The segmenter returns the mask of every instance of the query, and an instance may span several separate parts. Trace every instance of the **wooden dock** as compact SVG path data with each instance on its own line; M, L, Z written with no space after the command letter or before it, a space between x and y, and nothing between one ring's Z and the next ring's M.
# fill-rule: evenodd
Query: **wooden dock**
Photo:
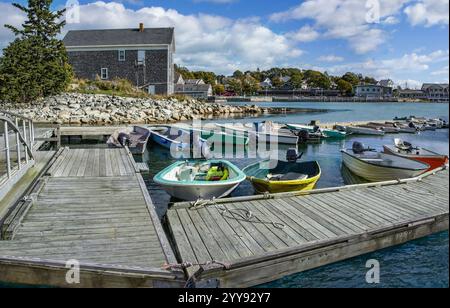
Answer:
M36 187L35 195L25 206L29 208L16 210L22 215L16 215L7 220L3 231L10 240L0 242L0 281L31 284L65 286L65 262L73 259L80 262L82 273L81 287L110 286L133 287L166 287L183 285L184 277L180 271L170 271L163 269L165 264L177 262L162 228L142 178L130 154L124 149L82 149L70 150L66 148L60 151L58 157Z
M449 199L449 174L447 169L438 170L415 179L320 189L311 192L243 197L206 202L177 204L168 210L163 228L142 177L139 167L126 149L74 149L62 148L56 153L37 153L36 157L43 156L49 164L43 169L45 173L30 185L28 195L3 217L0 230L4 240L0 240L0 282L69 287L178 287L187 285L198 287L248 287L275 280L285 276L406 242L448 229ZM66 284L67 260L77 260L81 266L80 284Z
M268 282L296 273L399 244L441 231L448 230L449 206L449 178L448 169L419 179L318 190L305 195L284 194L251 198L238 198L206 204L197 204L198 209L189 204L178 204L168 211L168 227L175 242L176 250L183 263L195 265L186 269L187 275L194 278L198 285L216 287L249 287Z

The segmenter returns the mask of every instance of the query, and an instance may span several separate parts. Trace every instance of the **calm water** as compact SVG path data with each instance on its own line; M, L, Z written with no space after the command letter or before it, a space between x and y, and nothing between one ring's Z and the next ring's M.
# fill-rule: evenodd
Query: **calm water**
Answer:
M290 287L294 288L317 287L374 287L365 283L366 261L370 259L376 259L380 262L381 270L381 283L376 287L448 287L449 283L448 269L448 233L446 232L400 246L295 275L261 286L262 287ZM397 116L404 116L411 115L443 118L448 120L448 104L354 104L332 103L288 103L284 104L262 103L268 107L280 106L287 107L312 108L328 109L332 111L325 113L292 114L284 116L270 116L262 118L248 118L242 120L248 122L267 120L288 123L307 123L312 119L324 122L338 122L383 119L391 119ZM383 144L391 144L394 138L400 138L441 153L449 155L449 130L439 130L435 132L428 131L415 135L406 134L362 137L352 136L344 141L329 141L302 146L298 149L304 153L303 160L316 160L320 163L323 173L317 187L328 187L344 185L348 179L348 174L342 167L340 149L350 147L355 140L360 141L374 148L381 150ZM144 158L149 162L151 173L146 181L161 216L165 212L170 197L152 182L151 178L162 169L170 165L173 161L168 152L156 146L152 146ZM232 195L237 196L253 194L253 187L245 181ZM239 167L245 167L258 159L229 159ZM287 147L278 149L280 158L285 158Z
M366 263L367 259L377 259L381 266L381 283L378 287L448 287L448 233L446 232L397 247L378 252L288 277L260 287L373 287L365 283ZM323 122L341 122L365 120L391 119L397 116L404 116L411 115L443 118L448 120L448 104L405 104L377 103L373 104L333 103L261 103L265 107L317 108L331 110L328 112L269 116L262 118L247 118L240 121L256 121L269 120L287 123L307 123L312 120L319 120ZM303 160L318 160L322 169L322 177L318 184L319 188L345 185L349 179L349 174L342 167L340 149L351 147L353 142L357 140L377 149L381 149L383 144L391 144L394 138L400 138L441 153L449 155L449 130L439 130L435 132L424 132L418 135L388 135L381 137L358 137L352 136L344 141L327 141L316 144L300 146L299 151L304 152ZM151 181L154 175L174 162L168 151L152 144L143 158L136 156L136 160L144 160L148 162L150 169L150 174L144 177L160 216L164 215L170 200L169 196ZM253 187L245 181L233 194L232 196L253 195ZM229 159L238 166L242 168L259 159ZM278 157L283 159L286 154L287 147L282 147L278 149ZM228 120L231 124L237 120ZM222 122L228 122L225 120L214 120ZM71 144L72 148L78 146Z

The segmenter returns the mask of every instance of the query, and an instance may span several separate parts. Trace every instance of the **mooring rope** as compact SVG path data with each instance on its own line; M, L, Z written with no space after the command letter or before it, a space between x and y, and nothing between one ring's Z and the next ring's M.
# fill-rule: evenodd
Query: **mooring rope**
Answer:
M262 220L258 217L251 211L247 209L230 209L223 205L217 203L215 199L205 201L197 200L191 205L190 210L197 210L201 208L205 207L209 205L214 206L220 213L222 217L230 219L235 219L235 220L261 224L266 225L271 225L277 229L284 229L287 225L273 221L266 221Z

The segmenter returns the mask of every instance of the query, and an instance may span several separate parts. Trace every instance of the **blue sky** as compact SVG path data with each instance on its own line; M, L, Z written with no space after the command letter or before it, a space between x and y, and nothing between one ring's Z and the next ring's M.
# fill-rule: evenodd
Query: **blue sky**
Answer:
M379 78L391 78L398 84L416 87L423 82L448 82L449 76L449 28L449 0L286 0L280 1L258 0L161 0L149 1L139 0L91 1L81 0L80 5L80 23L70 23L65 29L115 28L132 27L143 21L147 27L172 26L176 29L177 47L176 62L192 69L211 70L217 73L230 74L236 69L246 70L265 69L276 66L311 68L339 75L349 70ZM0 0L0 19L5 23L20 24L22 18L18 12L12 8L9 1ZM12 38L8 30L0 29L0 45L5 46ZM67 1L54 1L54 8L64 7Z

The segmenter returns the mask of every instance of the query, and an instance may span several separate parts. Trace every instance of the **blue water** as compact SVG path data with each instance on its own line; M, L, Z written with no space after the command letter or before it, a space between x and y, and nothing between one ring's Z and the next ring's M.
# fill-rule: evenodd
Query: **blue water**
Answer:
M449 287L448 260L448 231L399 246L284 278L260 287L279 287L300 288L317 287L321 288L332 287ZM329 109L328 112L307 113L258 117L250 117L238 121L258 121L269 120L287 123L307 123L312 120L319 120L323 122L341 122L367 120L391 119L397 116L413 115L449 119L449 104L427 104L369 103L365 104L343 103L261 103L260 106L273 107L310 108ZM427 131L415 136L410 134L362 137L352 136L343 141L324 141L320 143L300 146L299 150L304 152L303 160L317 160L321 166L323 174L318 184L319 188L345 185L349 181L348 175L342 167L340 149L350 147L354 141L361 141L367 145L380 150L383 144L391 144L394 138L400 138L443 154L449 154L449 130L439 130L435 132ZM154 175L175 161L168 151L152 144L143 159L149 163L150 174L144 178L160 217L164 214L171 198L152 181ZM366 264L367 259L377 259L381 264L381 283L377 286L365 284ZM233 194L232 196L253 195L253 187L245 181ZM258 160L257 158L247 159L230 158L232 162L242 168ZM287 147L279 147L278 152L279 158L285 158ZM215 120L214 121L234 123L239 120Z
M265 117L266 120L271 120L277 122L309 123L310 120L318 120L324 123L344 122L351 121L382 120L390 120L397 116L401 117L405 116L414 115L418 117L422 116L433 117L446 117L448 120L448 104L422 103L324 103L318 102L310 103L306 102L298 103L293 102L285 103L275 103L270 102L256 104L261 107L301 108L314 109L326 109L330 111L325 113L315 113L276 115ZM229 103L233 105L244 105L249 103ZM248 118L247 121L253 121L253 118Z
M448 231L403 245L298 274L261 286L266 287L304 288L317 287L321 288L354 287L449 287L448 246ZM413 104L369 103L365 104L325 103L263 103L259 106L274 107L288 107L329 109L329 112L294 114L283 116L250 117L239 121L258 121L269 120L286 123L307 123L313 119L328 123L367 120L388 120L398 116L405 116L412 115L448 119L449 104L435 104L421 103ZM340 149L350 147L354 141L360 141L376 149L381 150L384 144L392 144L394 138L401 138L423 147L445 154L449 155L449 130L439 130L434 132L428 131L415 135L407 134L379 136L352 136L343 141L326 141L316 144L300 146L299 150L304 152L303 160L317 160L322 168L323 174L318 184L318 188L337 186L348 184L348 178L343 170ZM149 151L147 158L151 169L151 174L146 180L148 186L157 202L158 211L161 215L165 212L167 203L171 198L159 189L151 179L155 174L173 162L168 152L153 146ZM375 259L380 262L381 278L379 285L370 285L365 282L366 269L365 264L368 259ZM231 195L238 196L253 194L253 188L249 183L245 182ZM229 159L238 166L243 168L258 159L241 159ZM278 150L280 158L284 158L287 148L282 146ZM220 120L220 122L234 123L238 120Z

